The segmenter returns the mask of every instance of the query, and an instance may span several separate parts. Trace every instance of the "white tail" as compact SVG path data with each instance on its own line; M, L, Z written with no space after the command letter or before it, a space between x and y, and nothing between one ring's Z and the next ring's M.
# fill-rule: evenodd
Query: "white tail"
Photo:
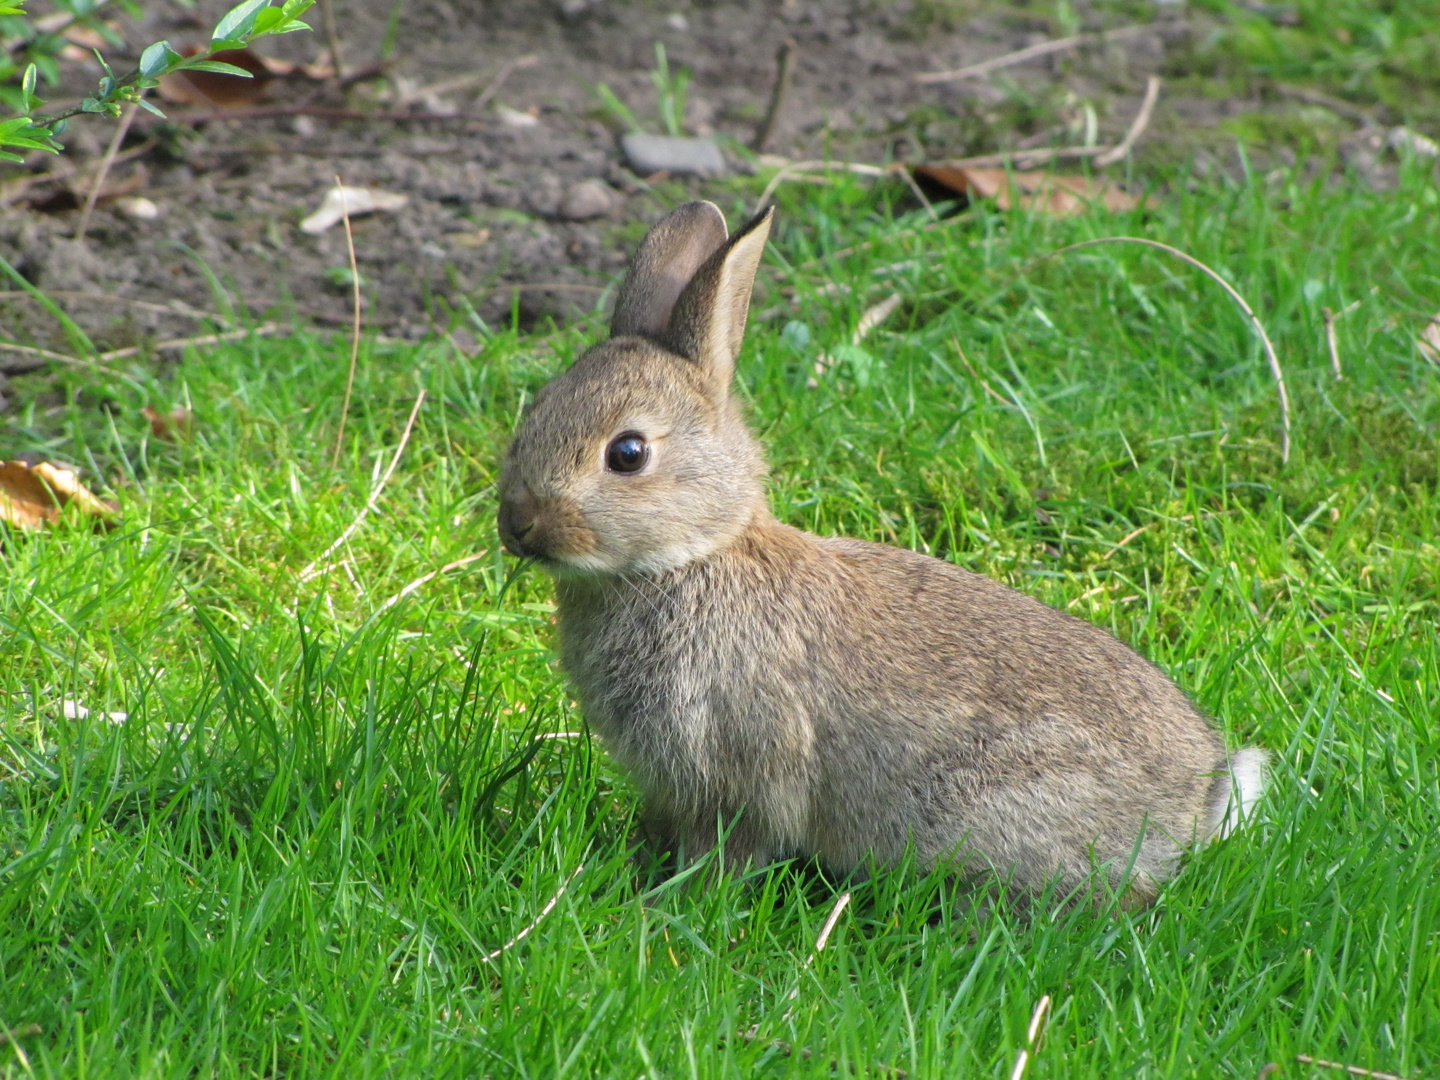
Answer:
M1250 748L1236 752L1228 761L1229 779L1224 796L1211 806L1210 838L1223 838L1235 832L1253 816L1255 807L1263 793L1266 785L1269 754L1262 749Z

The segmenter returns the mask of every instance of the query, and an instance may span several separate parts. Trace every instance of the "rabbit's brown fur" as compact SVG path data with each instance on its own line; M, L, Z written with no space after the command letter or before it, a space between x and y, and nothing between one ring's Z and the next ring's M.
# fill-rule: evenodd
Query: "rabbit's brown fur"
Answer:
M1147 902L1189 845L1231 828L1249 811L1263 786L1264 752L1249 749L1228 760L1221 737L1166 676L1108 633L950 563L880 544L812 536L774 520L765 501L763 456L729 390L754 275L770 226L766 213L729 241L717 207L693 202L674 211L646 237L618 297L612 334L541 391L515 438L502 473L500 525L508 549L540 560L556 576L561 656L591 724L644 788L646 827L661 847L697 854L715 845L718 823L734 825L725 848L730 863L814 854L836 869L896 861L910 843L924 861L956 855L1032 888L1077 885L1098 866L1117 886L1131 865L1130 899ZM639 437L647 450L643 468L629 474L606 467L612 443Z

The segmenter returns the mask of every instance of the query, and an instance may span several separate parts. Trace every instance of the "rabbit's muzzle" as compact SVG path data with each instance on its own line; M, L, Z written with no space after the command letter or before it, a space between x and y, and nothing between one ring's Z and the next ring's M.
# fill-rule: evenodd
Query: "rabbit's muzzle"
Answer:
M499 505L498 524L500 537L506 549L517 557L532 558L542 561L560 561L590 553L594 547L594 536L579 513L564 500L536 497L526 484L515 485L503 494Z

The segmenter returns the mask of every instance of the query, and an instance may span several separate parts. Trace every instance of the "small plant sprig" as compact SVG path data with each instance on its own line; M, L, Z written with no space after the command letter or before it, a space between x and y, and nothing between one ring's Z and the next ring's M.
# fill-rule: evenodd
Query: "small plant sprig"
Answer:
M649 73L651 81L656 88L658 113L666 134L677 137L683 134L687 90L691 77L690 68L681 66L672 74L664 44L656 41L654 48L656 63ZM596 85L596 93L604 110L632 132L644 132L644 126L634 112L626 106L606 83Z
M0 121L0 160L20 161L24 158L13 150L43 150L54 153L63 147L56 141L70 118L84 113L118 117L126 104L135 104L159 116L165 115L144 97L145 91L158 85L161 76L180 71L204 71L249 78L251 73L237 66L211 59L218 52L244 48L252 41L267 36L311 28L299 18L315 0L285 0L275 5L269 0L242 0L216 24L207 48L190 58L176 52L166 40L146 47L135 70L118 77L97 49L94 53L104 73L94 93L73 107L48 117L33 115L43 102L36 94L37 65L28 65L21 79L21 115ZM23 0L0 0L0 15L23 15Z

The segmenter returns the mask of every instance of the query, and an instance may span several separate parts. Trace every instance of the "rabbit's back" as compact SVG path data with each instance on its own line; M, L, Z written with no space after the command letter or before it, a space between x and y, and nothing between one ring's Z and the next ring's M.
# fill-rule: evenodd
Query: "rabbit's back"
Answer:
M879 704L854 720L853 738L869 730L880 743L901 730L912 751L900 770L910 778L905 818L922 856L942 855L964 839L972 851L1032 886L1059 872L1070 881L1088 872L1092 856L1121 871L1135 853L1136 868L1162 880L1183 848L1208 831L1212 803L1228 794L1224 745L1214 728L1163 673L1104 630L951 563L906 550L849 539L817 539L815 544L845 567L847 612L832 672L836 703L869 699ZM853 787L861 777L841 777L835 788Z

